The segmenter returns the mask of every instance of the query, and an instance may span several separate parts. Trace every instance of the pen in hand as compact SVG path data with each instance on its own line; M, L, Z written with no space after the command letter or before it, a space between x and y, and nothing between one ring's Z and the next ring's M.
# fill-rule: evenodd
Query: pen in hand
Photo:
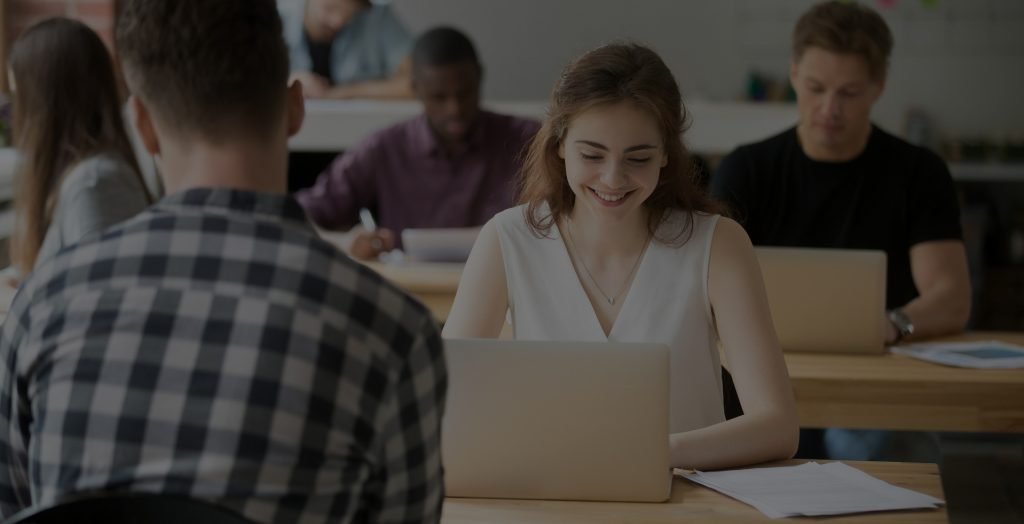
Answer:
M362 208L359 212L360 223L365 231L373 235L371 242L372 249L378 250L382 249L383 245L381 238L375 234L377 230L377 226L370 210L366 208Z
M375 232L377 228L376 223L369 209L365 208L361 208L359 212L360 223L364 229L368 232Z

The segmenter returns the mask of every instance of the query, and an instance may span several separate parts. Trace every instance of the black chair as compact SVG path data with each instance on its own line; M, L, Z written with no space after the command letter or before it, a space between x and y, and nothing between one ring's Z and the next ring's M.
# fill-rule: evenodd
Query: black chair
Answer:
M6 524L190 524L255 524L236 512L209 502L183 496L157 494L100 492L84 494L45 508L28 508L19 512L2 523Z
M721 369L723 394L724 408L726 420L735 418L743 414L742 406L737 393L734 382L728 370L724 366Z

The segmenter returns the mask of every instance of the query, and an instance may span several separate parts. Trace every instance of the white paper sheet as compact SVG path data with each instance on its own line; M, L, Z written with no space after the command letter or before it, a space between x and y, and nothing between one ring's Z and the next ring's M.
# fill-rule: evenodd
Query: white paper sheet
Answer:
M931 362L952 366L985 369L1003 369L1024 368L1024 347L997 341L980 341L976 342L946 343L925 343L891 347L892 352Z
M859 470L839 462L824 464L810 462L798 466L748 469L712 472L688 472L677 469L675 474L753 506L767 516L774 519L795 516L818 516L915 509L934 509L945 503L942 500L886 483Z

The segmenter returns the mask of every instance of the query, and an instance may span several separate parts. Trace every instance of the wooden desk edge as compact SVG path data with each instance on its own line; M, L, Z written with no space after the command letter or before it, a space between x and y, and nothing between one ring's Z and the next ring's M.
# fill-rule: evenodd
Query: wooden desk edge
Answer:
M640 522L667 523L689 518L727 522L746 522L769 519L752 507L713 490L677 477L673 480L672 498L664 503L595 502L494 499L446 498L442 521L452 524L466 522L587 522L611 523L626 520ZM894 485L919 492L944 500L942 484L938 466L930 463L844 462L875 477ZM852 522L949 522L945 505L939 508L893 512L885 512L828 517L828 521L837 523ZM804 460L789 460L756 466L761 467L791 466L809 462Z

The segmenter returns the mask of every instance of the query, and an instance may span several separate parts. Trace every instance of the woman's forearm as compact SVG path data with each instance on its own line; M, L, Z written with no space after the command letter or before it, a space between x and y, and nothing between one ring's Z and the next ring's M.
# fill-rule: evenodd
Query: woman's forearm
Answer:
M799 431L795 420L789 420L790 416L783 412L775 413L748 414L705 428L670 435L670 454L673 467L708 470L734 467L792 458L798 445Z

